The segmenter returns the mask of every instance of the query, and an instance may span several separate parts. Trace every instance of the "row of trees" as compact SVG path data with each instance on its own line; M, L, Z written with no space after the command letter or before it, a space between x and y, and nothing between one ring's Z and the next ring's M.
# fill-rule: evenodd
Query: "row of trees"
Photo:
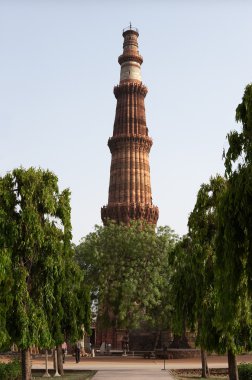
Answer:
M228 352L229 376L231 380L237 380L238 376L236 360L236 353L251 349L252 327L251 311L252 303L252 214L252 85L248 85L245 90L244 96L236 111L236 121L241 122L242 128L241 132L233 131L228 134L229 149L224 153L225 165L225 177L217 176L211 177L209 183L202 185L198 193L195 206L189 217L188 224L189 230L187 235L177 244L174 253L172 284L176 325L186 322L188 326L194 327L197 333L197 344L201 347L202 357L202 374L205 378L208 374L207 361L205 351ZM180 287L183 280L183 288Z
M227 152L224 156L225 160L225 185L223 191L220 191L215 203L215 221L216 231L212 245L215 259L214 272L214 281L216 293L216 316L214 321L216 329L220 335L219 342L223 348L223 343L228 351L228 359L231 379L238 378L235 353L243 349L251 349L251 272L252 268L251 245L252 234L251 225L252 210L251 205L251 194L252 144L252 85L247 85L243 98L236 111L236 121L241 122L242 128L240 133L233 131L228 134L229 147Z
M98 317L104 325L131 328L145 320L158 329L170 327L176 333L183 335L188 327L196 332L197 342L201 349L202 363L202 375L207 378L208 372L206 351L228 352L229 374L231 380L238 379L235 353L250 348L251 337L252 253L252 84L246 87L241 104L236 109L236 120L242 124L241 134L235 131L228 134L229 147L225 156L225 177L217 176L211 177L209 183L202 185L199 190L195 206L189 217L188 224L188 234L180 239L167 227L158 229L156 233L152 226L134 223L129 226L111 224L105 227L96 227L95 231L87 236L76 249L77 260L84 271L92 288L93 299L99 304Z
M58 346L59 369L62 374L61 344L66 340L73 342L80 338L82 332L80 327L84 326L88 331L90 323L90 308L89 291L82 273L74 257L74 250L71 243L70 198L69 189L59 192L57 176L48 171L31 169L27 170L20 168L0 178L0 343L1 347L9 347L14 342L22 352L22 379L27 380L31 379L30 352L29 348L33 346L46 349Z

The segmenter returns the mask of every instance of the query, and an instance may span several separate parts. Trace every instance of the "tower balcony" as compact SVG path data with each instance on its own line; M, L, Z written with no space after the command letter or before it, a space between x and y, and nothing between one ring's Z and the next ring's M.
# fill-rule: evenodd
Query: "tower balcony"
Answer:
M139 35L139 30L136 28L131 26L131 23L130 26L123 29L123 34L122 32L123 37L124 37L126 33L132 33L137 34L137 38Z
M145 221L150 224L156 225L159 215L159 210L157 206L146 204L122 204L118 203L114 205L107 204L109 205L101 207L101 217L104 225L108 224L110 220L118 223L129 224L131 220Z

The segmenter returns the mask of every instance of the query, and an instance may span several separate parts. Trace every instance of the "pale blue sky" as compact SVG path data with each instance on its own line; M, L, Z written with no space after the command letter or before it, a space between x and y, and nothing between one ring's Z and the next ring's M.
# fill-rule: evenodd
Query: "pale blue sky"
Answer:
M252 29L252 2L239 0L183 0L130 1L66 0L0 0L0 176L21 165L26 168L33 166L53 170L59 178L60 189L70 187L72 194L72 212L73 240L76 244L81 237L92 231L95 224L101 224L100 207L107 204L109 180L110 156L107 141L112 134L116 103L113 93L113 86L118 84L120 67L116 60L122 52L122 29L131 23L139 29L139 50L144 59L142 67L142 77L149 90L145 102L148 129L154 142L150 156L153 201L160 209L159 225L169 225L180 235L187 233L187 219L194 206L199 186L217 172L223 174L222 150L226 145L226 134L232 129L240 127L235 124L235 108L241 100L245 85L252 81L252 51L251 47Z

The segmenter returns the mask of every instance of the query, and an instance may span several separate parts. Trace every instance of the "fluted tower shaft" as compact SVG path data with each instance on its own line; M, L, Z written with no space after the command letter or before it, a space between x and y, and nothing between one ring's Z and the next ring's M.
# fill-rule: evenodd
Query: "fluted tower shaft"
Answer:
M123 31L124 42L123 47L123 54L119 56L118 61L121 66L120 79L120 84L114 87L114 94L117 100L116 114L114 123L113 136L109 139L108 143L112 156L110 172L110 179L108 205L101 208L101 215L104 225L109 219L118 222L128 223L131 219L141 219L153 224L157 223L159 213L157 207L152 204L152 198L150 177L149 154L152 144L152 140L148 135L148 129L146 125L145 109L144 100L147 93L147 88L142 84L141 73L141 66L143 59L139 53L138 48L138 30L131 27Z

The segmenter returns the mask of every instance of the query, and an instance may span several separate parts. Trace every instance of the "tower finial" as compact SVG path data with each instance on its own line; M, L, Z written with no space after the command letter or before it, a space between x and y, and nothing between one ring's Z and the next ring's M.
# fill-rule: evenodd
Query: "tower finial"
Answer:
M132 27L131 21L130 20L130 30Z

